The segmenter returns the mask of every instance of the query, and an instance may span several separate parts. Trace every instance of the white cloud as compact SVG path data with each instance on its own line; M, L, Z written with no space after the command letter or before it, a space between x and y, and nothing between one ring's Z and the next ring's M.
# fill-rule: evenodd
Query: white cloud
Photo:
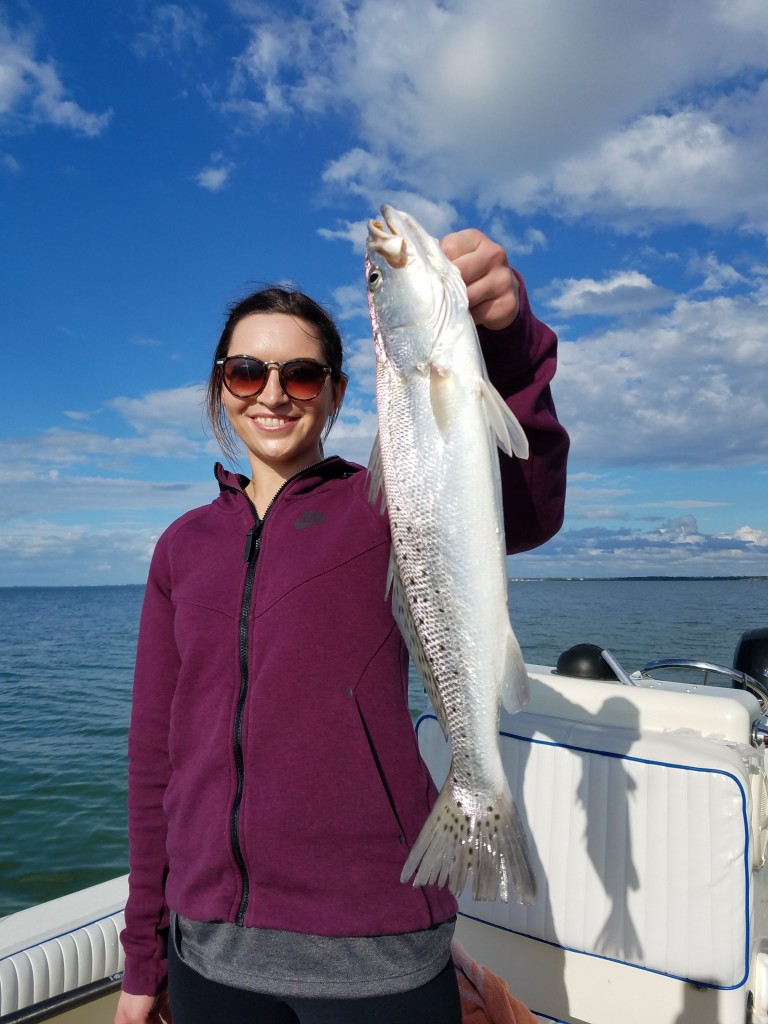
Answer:
M495 216L489 225L488 234L496 241L503 246L509 256L527 256L538 250L546 250L548 246L548 241L544 232L537 228L527 227L521 237L513 232L509 231L503 219Z
M375 155L359 147L355 147L329 163L323 173L322 180L327 186L342 187L351 193L366 196L379 187L383 179L396 180L395 168L385 159L379 155Z
M107 404L118 412L138 434L145 435L160 429L193 435L199 434L203 416L204 387L200 385L190 385L176 388L150 392L139 398L120 397L113 399Z
M136 36L133 45L134 52L140 57L178 55L188 50L204 49L206 42L206 14L195 5L161 4L152 10L146 28Z
M35 437L7 437L0 439L0 480L13 481L22 468L29 466L37 473L40 467L67 470L89 465L104 470L123 468L139 459L166 459L191 460L217 453L216 445L205 437L210 434L203 411L203 386L190 386L149 393L139 398L120 397L107 401L97 410L70 410L65 415L74 422L98 422L98 418L114 412L119 417L116 429L111 433L79 429L48 428ZM0 493L0 516L4 496Z
M339 418L326 442L325 449L328 454L337 454L351 461L363 465L367 465L377 428L376 412L370 408L353 399L345 401Z
M2 163L6 170L13 174L19 173L21 169L21 166L18 160L11 154L5 153L2 157Z
M340 227L334 229L328 228L322 228L318 229L318 234L327 240L332 241L342 240L350 242L356 252L361 253L364 251L367 234L367 220L353 222L347 221L342 222Z
M67 525L51 520L42 519L22 520L0 531L0 561L3 571L3 579L11 585L92 585L130 582L145 583L149 563L158 535L170 520L160 518L153 527L125 520L104 525L82 522Z
M342 286L334 290L333 295L339 320L346 320L360 317L368 318L368 308L365 288L361 279L360 284Z
M606 280L578 279L554 280L545 293L549 306L561 314L570 315L588 314L593 315L616 316L634 312L645 311L672 304L675 297L673 293L656 285L644 274L634 271L623 271Z
M695 290L703 292L721 292L747 283L747 278L731 266L720 262L714 253L710 253L705 257L695 256L690 259L687 268L689 273L703 276L704 280Z
M406 211L419 221L426 230L439 239L454 229L458 218L457 211L452 204L432 200L414 192L400 191L389 188L383 196L380 186L371 181L369 186L364 188L359 184L354 186L354 190L365 199L373 215L378 213L377 207L383 203ZM368 232L368 220L353 222L343 220L337 228L320 228L317 233L328 240L345 240L351 242L355 251L363 253Z
M768 549L768 531L748 526L742 526L737 529L733 535L736 539L743 541L756 547L760 547Z
M764 460L768 454L768 297L759 291L747 296L701 300L681 297L671 311L647 316L640 331L636 325L596 332L572 344L561 344L554 392L559 414L572 437L572 466L577 467L592 462L678 466L731 466Z
M566 157L537 188L519 197L530 210L551 204L570 216L588 214L606 215L615 210L621 221L617 226L634 229L642 225L649 214L660 220L684 218L709 223L722 222L734 214L730 201L725 210L722 199L712 202L718 189L723 187L725 178L732 176L738 164L738 148L726 131L701 112L686 111L670 115L655 114L642 116L627 128L607 135L587 154Z
M674 499L669 500L639 503L636 507L641 508L668 508L683 509L698 508L696 509L725 507L729 504L728 502L710 501L694 499Z
M70 129L76 133L91 137L101 135L111 120L111 110L97 115L87 111L70 98L54 63L35 58L35 37L28 31L22 30L15 32L6 24L0 23L0 121L18 125L48 124Z
M96 413L93 411L86 411L64 410L63 415L74 421L85 421L91 419Z
M201 170L196 177L196 184L210 192L218 192L226 186L234 169L234 165L223 158L222 154L214 154L209 165Z
M705 576L718 575L768 575L768 534L746 526L732 533L711 534L701 531L695 517L686 515L665 522L655 529L643 531L631 526L611 527L592 525L583 528L564 530L537 552L515 557L510 564L516 575L592 576L673 575Z
M248 6L249 45L240 57L230 88L230 102L260 118L343 112L361 142L329 162L324 182L365 197L379 196L385 183L448 203L474 198L488 210L498 205L523 212L545 209L569 217L597 214L628 230L683 219L711 225L745 225L768 231L768 180L762 170L768 162L768 86L759 82L768 67L768 32L764 4L718 0L624 0L542 4L536 0L487 0L464 3L359 0L359 4L317 3L300 19Z
M135 510L152 511L170 509L180 513L185 510L208 501L212 495L209 464L205 482L195 479L161 482L119 476L75 475L75 466L53 472L29 467L14 473L0 470L3 492L0 501L0 521L6 522L29 516L49 515L54 508L57 515L82 515L95 510L111 510L113 515L121 516Z

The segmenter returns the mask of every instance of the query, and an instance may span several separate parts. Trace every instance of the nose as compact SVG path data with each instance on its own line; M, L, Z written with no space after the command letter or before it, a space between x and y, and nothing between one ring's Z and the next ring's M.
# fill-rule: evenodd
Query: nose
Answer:
M258 396L258 400L264 404L270 406L276 406L291 401L283 390L279 378L279 364L272 362L266 362L266 369L267 378L263 389Z

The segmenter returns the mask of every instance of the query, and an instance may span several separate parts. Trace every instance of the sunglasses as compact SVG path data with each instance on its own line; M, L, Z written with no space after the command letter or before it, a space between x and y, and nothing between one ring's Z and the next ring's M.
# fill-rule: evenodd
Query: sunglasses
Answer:
M299 358L283 362L273 361L266 361L253 357L241 355L236 355L216 360L215 365L222 368L224 384L230 393L239 398L255 397L263 391L266 385L270 368L274 367L278 370L279 383L286 396L295 400L306 401L316 398L321 392L325 382L332 369L313 360Z

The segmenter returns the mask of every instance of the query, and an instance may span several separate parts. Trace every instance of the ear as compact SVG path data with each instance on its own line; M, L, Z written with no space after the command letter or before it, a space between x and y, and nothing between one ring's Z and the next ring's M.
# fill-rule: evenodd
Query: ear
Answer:
M346 375L342 375L339 380L334 385L333 414L337 414L343 402L348 382L348 379Z

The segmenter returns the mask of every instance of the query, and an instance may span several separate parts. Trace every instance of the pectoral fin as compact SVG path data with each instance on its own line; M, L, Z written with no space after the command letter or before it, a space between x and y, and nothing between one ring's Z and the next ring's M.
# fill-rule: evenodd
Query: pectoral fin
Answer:
M386 508L386 496L384 485L383 467L378 433L373 444L368 464L369 487L368 494L369 500L374 507L380 498L380 513L383 514Z
M430 399L433 416L436 424L443 435L448 432L455 418L458 399L455 373L432 364L429 369L430 375Z
M497 440L498 446L509 456L515 455L519 458L527 458L529 453L528 440L519 422L500 394L484 376L479 382L480 391L483 402L488 423Z

